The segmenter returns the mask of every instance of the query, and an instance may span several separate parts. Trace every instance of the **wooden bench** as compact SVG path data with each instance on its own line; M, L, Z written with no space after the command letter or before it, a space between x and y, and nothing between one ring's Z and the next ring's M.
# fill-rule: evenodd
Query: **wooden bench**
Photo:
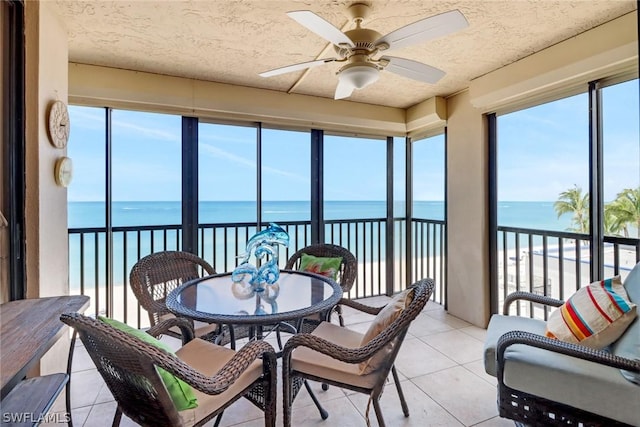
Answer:
M27 379L19 382L11 391L0 403L2 410L0 422L4 426L36 426L43 422L68 422L67 418L71 414L52 414L53 418L46 416L49 410L69 380L69 375L64 373L58 373Z
M69 379L71 358L66 369L69 372L25 379L30 370L37 365L40 359L67 330L66 326L59 320L61 313L84 311L89 304L89 297L80 295L18 300L0 304L0 335L2 344L0 348L0 394L3 415L13 420L9 425L38 425L37 421L45 414L66 384L70 384ZM67 386L66 414L70 414L69 386ZM56 419L52 421L67 422L72 427L70 416L64 415L69 420ZM3 418L0 423L4 426L7 419ZM69 353L73 352L72 346Z

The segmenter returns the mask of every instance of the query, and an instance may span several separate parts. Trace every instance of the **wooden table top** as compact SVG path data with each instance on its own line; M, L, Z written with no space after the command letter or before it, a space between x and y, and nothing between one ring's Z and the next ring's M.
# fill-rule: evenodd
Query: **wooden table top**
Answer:
M4 397L15 386L52 346L62 334L65 326L59 319L61 314L67 312L82 312L89 306L89 297L80 295L78 296L63 296L18 300L5 303L0 305L0 382L1 387L0 396Z

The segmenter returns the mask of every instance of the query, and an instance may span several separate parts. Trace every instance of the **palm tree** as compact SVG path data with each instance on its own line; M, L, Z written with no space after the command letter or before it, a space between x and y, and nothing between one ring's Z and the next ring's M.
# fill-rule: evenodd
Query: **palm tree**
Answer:
M575 184L573 188L569 189L559 194L559 198L554 204L554 208L557 214L558 218L565 214L569 213L572 214L572 227L569 227L568 230L580 233L587 234L589 231L589 193L582 195L582 189Z
M604 209L604 220L603 218L604 234L607 236L623 236L623 231L625 237L628 237L628 233L626 223L620 221L615 212L615 206L616 202L614 201L608 204L605 204Z
M629 233L628 226L631 225L636 229L636 233L640 238L640 187L633 189L625 189L618 193L616 199L608 205L608 209L613 217L615 217L615 222L620 225L620 229L624 231L624 236L628 237Z

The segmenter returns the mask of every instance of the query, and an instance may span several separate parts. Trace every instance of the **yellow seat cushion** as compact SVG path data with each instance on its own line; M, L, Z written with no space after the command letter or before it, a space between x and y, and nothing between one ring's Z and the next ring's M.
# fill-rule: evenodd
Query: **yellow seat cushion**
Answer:
M291 366L293 370L318 377L367 388L372 388L376 383L378 377L375 373L362 375L360 369L359 364L352 364L343 362L321 353L306 347L298 347L292 353L292 357ZM313 332L312 334L343 347L350 348L359 348L363 335L347 328L338 326L328 322L322 322Z
M256 359L226 391L217 395L209 395L192 388L197 398L198 404L197 408L180 411L180 414L186 426L192 425L220 408L261 376L263 372L263 364L261 359ZM233 350L196 338L188 343L176 352L176 356L196 370L204 375L211 376L218 372L235 354Z

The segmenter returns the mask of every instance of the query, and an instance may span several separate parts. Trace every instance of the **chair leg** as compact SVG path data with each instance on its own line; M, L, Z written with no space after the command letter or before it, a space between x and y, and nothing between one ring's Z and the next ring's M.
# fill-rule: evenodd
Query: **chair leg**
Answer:
M68 421L68 427L73 427L72 415L71 406L71 381L72 365L73 357L75 349L75 345L77 336L77 332L75 328L73 330L68 357L67 366L67 374L69 377L66 387L65 399L66 411L69 418Z
M224 411L217 415L214 425L214 427L218 427L222 418Z
M404 394L401 387L398 375L394 364L392 367L392 373L394 380L398 393L400 400L404 416L409 418L409 411L408 406L405 399Z
M327 419L329 415L328 413L322 406L315 395L315 394L311 388L307 380L304 380L304 384L314 403L318 409L321 417L324 421L325 420Z
M340 305L336 305L335 310L338 314L339 325L342 327L344 327L344 320L342 314L342 309Z
M373 404L376 415L378 422L379 427L385 427L386 425L383 418L381 408L379 402L379 396L373 398Z
M119 405L116 410L112 424L112 427L119 427L121 421L122 413L119 407Z
M276 337L279 350L282 351L283 348L281 335L280 330L280 325L276 326Z

